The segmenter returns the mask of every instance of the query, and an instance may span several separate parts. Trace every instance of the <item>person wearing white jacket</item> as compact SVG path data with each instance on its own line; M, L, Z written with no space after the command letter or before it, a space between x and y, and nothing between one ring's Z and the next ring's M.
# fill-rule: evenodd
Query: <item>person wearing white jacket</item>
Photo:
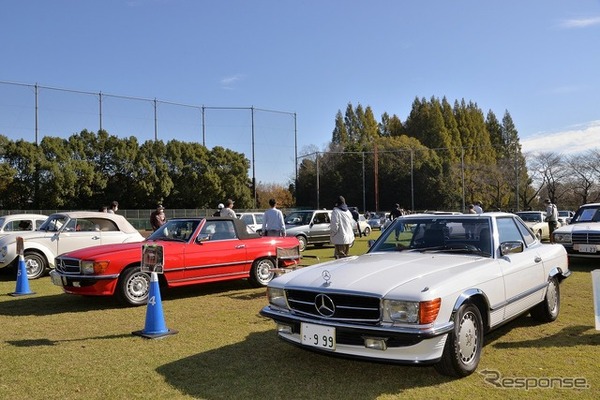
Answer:
M354 240L353 219L352 215L347 206L343 196L339 196L336 201L335 206L332 211L330 227L330 239L335 247L334 255L335 259L349 256L349 249Z

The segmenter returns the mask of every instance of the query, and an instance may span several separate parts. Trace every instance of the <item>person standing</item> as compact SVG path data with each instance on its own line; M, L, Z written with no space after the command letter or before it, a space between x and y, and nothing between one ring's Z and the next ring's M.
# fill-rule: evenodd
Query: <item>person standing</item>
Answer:
M338 196L333 209L331 218L330 229L330 241L335 245L334 258L339 258L348 257L350 245L354 241L353 222L353 217L346 204L343 196Z
M474 204L474 210L476 214L482 214L483 212L482 205L480 201L476 201Z
M164 208L162 205L158 205L155 211L152 212L150 216L150 223L152 227L153 231L155 231L163 225L166 221L165 213L164 212Z
M271 208L265 211L263 215L263 219L262 232L264 236L286 236L285 224L283 214L280 210L276 208L276 200L272 198L268 201Z
M217 211L213 214L213 217L219 217L221 212L221 211L224 207L223 203L219 203L217 207Z
M393 209L390 211L389 218L392 221L404 215L403 209L402 209L398 203L396 203ZM400 223L396 225L395 232L395 240L398 241L400 233L404 231L404 225Z
M549 238L551 243L554 243L553 232L557 229L558 225L558 213L556 205L552 203L549 198L544 201L546 208L546 220L548 224L549 230Z
M110 208L106 211L109 213L111 213L115 214L118 209L119 203L116 201L112 201L110 205Z
M220 215L221 217L225 217L236 218L235 212L233 210L234 201L232 199L228 199L225 204L224 208L221 210Z

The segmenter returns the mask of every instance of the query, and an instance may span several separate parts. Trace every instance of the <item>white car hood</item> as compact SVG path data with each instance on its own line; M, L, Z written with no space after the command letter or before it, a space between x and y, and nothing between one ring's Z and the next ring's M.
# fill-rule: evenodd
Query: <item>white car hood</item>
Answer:
M44 238L50 238L54 236L57 232L43 231L30 231L32 232L27 232L10 234L1 238L0 239L0 245L4 245L11 244L16 242L17 237L22 237L26 241L34 240Z
M441 282L446 282L453 276L457 276L477 266L490 263L492 259L471 255L460 255L454 254L425 252L427 253L413 252L409 253L375 253L346 258L299 269L293 272L285 274L273 280L270 286L278 287L332 291L353 292L383 296L395 291L400 291L404 294L413 294L414 299L419 299L419 293L424 292L426 287L432 287ZM323 276L328 274L329 280Z
M596 232L600 232L600 223L596 222L587 222L585 223L580 223L570 224L559 228L554 232L564 232L579 233Z

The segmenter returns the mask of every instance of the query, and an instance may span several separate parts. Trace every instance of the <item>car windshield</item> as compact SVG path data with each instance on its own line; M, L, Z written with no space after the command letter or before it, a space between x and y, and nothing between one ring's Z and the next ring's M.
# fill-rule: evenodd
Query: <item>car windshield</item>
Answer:
M397 218L391 226L387 228L368 252L415 251L428 251L473 254L490 257L492 253L490 218L484 217L444 218L440 216L432 216L417 218Z
M596 222L600 221L600 206L594 206L592 207L583 207L578 210L572 218L570 223L574 224L579 223L592 222Z
M50 217L40 226L39 230L42 231L58 232L67 222L69 218L65 216L61 215L58 216Z
M311 212L293 212L285 218L285 224L290 225L304 225L309 224L313 213Z
M147 240L164 240L187 241L191 238L201 220L169 220L163 225L149 236Z
M542 217L542 213L537 212L533 213L529 212L520 212L516 213L523 221L528 222L543 222Z

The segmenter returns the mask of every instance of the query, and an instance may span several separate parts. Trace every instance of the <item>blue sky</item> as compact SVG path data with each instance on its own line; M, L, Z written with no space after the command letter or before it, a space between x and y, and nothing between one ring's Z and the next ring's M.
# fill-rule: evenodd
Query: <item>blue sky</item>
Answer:
M143 142L155 136L151 102L121 98L154 99L178 104L224 108L228 110L209 109L205 115L206 145L220 145L245 153L248 159L253 159L256 181L284 183L294 175L294 128L299 154L322 149L330 139L337 110L344 112L347 104L371 106L377 119L386 111L405 120L416 97L474 101L486 113L491 109L500 119L507 109L514 121L525 151L555 151L566 154L597 146L600 133L600 0L405 1L305 0L206 1L202 0L21 0L0 0L0 81L12 84L0 84L0 135L34 141L33 88L12 83L32 84L74 91L41 90L39 100L39 135L68 136L83 129L98 130L98 98L77 92L108 94L103 101L103 128L120 137L135 135ZM167 141L171 139L202 142L202 126L198 109L162 103L159 107L158 138ZM251 107L278 112L254 112L255 153L252 158Z

